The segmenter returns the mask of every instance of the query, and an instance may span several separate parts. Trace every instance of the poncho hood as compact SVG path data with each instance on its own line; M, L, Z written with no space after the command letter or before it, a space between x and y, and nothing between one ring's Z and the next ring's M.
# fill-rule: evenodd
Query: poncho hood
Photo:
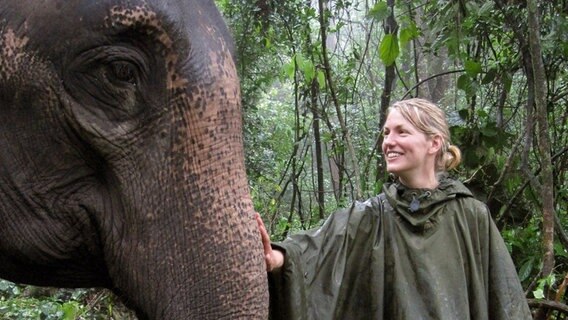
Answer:
M429 223L435 224L437 219L435 219L444 203L458 197L473 197L471 191L460 182L456 180L451 179L446 175L440 175L438 188L432 189L417 189L409 188L399 182L386 183L383 187L383 191L388 202L402 218L414 227L419 228L427 227Z

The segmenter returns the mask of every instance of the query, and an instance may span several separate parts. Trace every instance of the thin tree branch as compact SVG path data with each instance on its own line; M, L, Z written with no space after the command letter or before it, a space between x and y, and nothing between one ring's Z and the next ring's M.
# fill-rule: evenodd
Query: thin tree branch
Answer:
M535 170L535 172L531 174L531 178L526 179L524 183L522 185L513 195L510 199L505 206L505 208L503 211L503 216L505 216L505 214L512 206L512 204L516 202L516 200L524 190L531 182L530 180L533 179L540 174L541 168L542 167L540 167ZM567 145L564 149L555 154L551 157L552 162L553 162L558 158L568 151L568 147Z
M531 299L527 299L528 304L532 308L545 308L554 310L559 311L568 315L568 305L558 302L550 300Z
M348 153L350 157L351 163L354 173L352 176L354 179L354 184L355 198L359 199L361 196L361 189L359 179L360 172L354 149L351 141L349 132L344 119L337 96L333 79L331 66L329 60L326 43L327 41L327 23L325 5L324 0L318 0L320 28L323 60L326 79L330 92L332 100L335 106L339 124L340 124L342 132L342 138L344 139L348 149Z
M406 91L406 92L402 97L401 99L405 99L411 92L424 83L431 80L436 78L442 76L455 73L465 72L465 69L460 69L458 70L453 70L440 73L426 78L417 83L412 87Z

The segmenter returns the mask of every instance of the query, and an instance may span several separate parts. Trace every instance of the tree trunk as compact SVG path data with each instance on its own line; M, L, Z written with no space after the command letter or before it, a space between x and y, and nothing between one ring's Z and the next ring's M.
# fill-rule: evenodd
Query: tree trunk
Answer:
M538 127L538 144L542 165L542 188L541 192L543 203L543 216L544 245L543 276L547 276L552 272L554 265L553 243L554 227L553 175L552 170L551 151L548 133L547 109L546 96L546 78L542 58L540 40L540 25L538 19L539 15L536 0L528 0L529 31L530 47L535 89L536 118Z
M314 144L315 150L314 150L316 161L317 188L317 192L316 196L318 205L319 219L323 219L325 211L324 205L325 201L324 184L323 166L322 153L322 147L320 133L320 118L317 106L318 82L314 79L311 86L311 108L313 116L313 120Z
M538 147L542 165L541 184L541 188L540 192L542 199L543 223L543 249L544 253L542 271L542 276L545 278L552 273L554 266L554 251L553 247L554 229L554 211L553 178L550 143L548 134L547 109L546 97L547 93L546 84L546 77L542 57L540 39L540 31L539 14L536 0L528 0L527 4L528 12L528 27L531 62L533 76L536 113ZM540 316L543 320L545 316L543 312Z
M382 128L386 119L386 112L391 102L391 96L394 86L396 74L395 65L394 63L388 66L385 66L385 77L383 91L381 97L381 101L379 119L379 128ZM398 30L398 25L394 15L394 0L388 0L387 4L391 9L391 13L385 21L384 26L385 35L392 34L396 34ZM377 174L375 178L376 182L382 180L384 173L381 159L377 159Z

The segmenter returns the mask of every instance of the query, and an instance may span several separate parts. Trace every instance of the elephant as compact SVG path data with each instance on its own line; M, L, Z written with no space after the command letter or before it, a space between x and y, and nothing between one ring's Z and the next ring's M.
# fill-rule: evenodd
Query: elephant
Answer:
M225 22L212 0L1 0L0 8L0 278L15 282L43 286L76 288L83 287L111 288L142 319L266 319L268 315L268 289L265 263L244 163L240 87L235 65L234 44Z

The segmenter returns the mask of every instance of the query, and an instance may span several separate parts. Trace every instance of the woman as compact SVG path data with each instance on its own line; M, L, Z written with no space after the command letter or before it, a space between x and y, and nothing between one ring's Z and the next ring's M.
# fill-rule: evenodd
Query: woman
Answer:
M469 190L461 183L448 177L446 172L459 164L461 157L459 149L450 143L449 130L443 111L433 104L423 99L408 99L393 104L387 112L382 148L388 172L396 177L394 182L385 184L381 195L333 214L320 228L292 235L282 243L271 244L261 219L257 217L264 245L271 292L271 319L381 319L388 320L411 319L510 319L519 320L532 318L512 261L486 206L474 198Z

